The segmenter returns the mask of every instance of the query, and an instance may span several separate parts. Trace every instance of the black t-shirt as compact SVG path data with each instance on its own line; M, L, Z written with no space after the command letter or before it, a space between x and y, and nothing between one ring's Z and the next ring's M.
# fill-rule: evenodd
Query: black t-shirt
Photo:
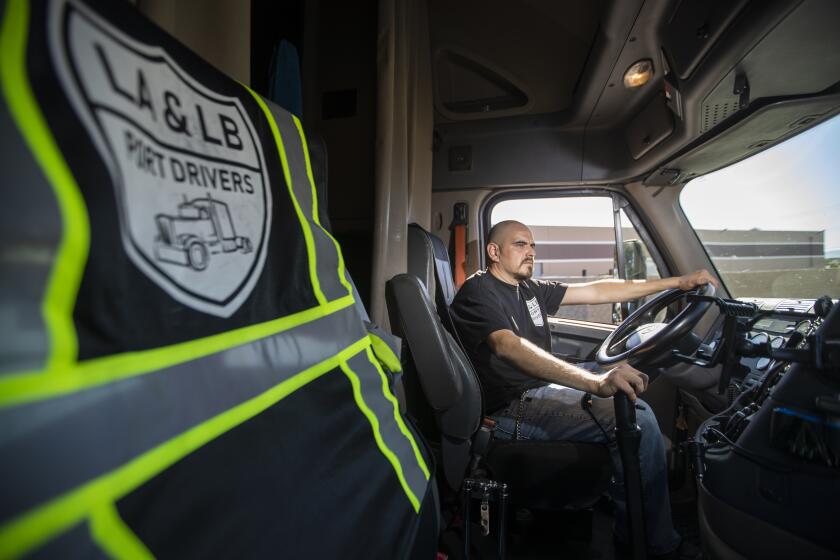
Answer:
M551 351L551 339L546 313L555 314L565 294L566 286L562 283L537 280L528 280L514 286L501 281L488 272L480 271L468 279L459 290L451 306L451 314L461 340L479 375L485 395L485 409L491 413L505 406L525 390L548 384L543 381L522 373L493 354L487 342L487 337L495 331L508 329L547 351Z

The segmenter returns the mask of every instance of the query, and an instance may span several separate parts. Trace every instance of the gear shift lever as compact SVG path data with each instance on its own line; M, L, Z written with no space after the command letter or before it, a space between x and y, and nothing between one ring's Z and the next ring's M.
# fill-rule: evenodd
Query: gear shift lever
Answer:
M628 523L633 559L638 560L646 558L646 543L642 501L642 490L640 460L639 452L641 435L641 430L636 421L636 408L625 393L619 392L614 397L614 401L616 424L615 433L622 464L626 497Z

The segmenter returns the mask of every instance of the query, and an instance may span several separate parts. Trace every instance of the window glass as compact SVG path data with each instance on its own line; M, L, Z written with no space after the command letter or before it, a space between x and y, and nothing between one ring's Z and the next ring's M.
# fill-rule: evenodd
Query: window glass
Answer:
M536 244L536 260L534 270L534 278L572 283L579 283L617 277L615 230L611 198L604 196L570 196L563 197L505 200L494 206L491 213L491 226L503 220L517 220L527 225L533 233ZM627 217L622 215L622 231L627 263L629 257L636 257L635 269L638 279L657 278L659 274L647 248ZM556 317L615 324L619 318L612 304L561 306Z
M741 162L687 183L681 194L681 205L733 297L814 298L824 295L840 298L840 219L840 160L836 153L840 140L840 118L835 118Z

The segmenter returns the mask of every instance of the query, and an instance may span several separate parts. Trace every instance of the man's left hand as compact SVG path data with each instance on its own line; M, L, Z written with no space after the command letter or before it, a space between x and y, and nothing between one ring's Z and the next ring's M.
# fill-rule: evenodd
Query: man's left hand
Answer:
M688 291L700 286L710 283L714 285L716 288L719 287L717 280L706 270L702 269L689 274L678 277L680 290Z

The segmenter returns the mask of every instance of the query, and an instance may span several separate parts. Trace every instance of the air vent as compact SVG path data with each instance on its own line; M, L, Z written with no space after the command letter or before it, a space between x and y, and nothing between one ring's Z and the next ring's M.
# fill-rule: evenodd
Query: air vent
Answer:
M737 99L732 101L705 105L704 107L702 132L706 132L718 124L737 111L738 107Z
M810 310L814 303L814 300L784 300L776 305L776 311L790 311L800 313L806 313Z

